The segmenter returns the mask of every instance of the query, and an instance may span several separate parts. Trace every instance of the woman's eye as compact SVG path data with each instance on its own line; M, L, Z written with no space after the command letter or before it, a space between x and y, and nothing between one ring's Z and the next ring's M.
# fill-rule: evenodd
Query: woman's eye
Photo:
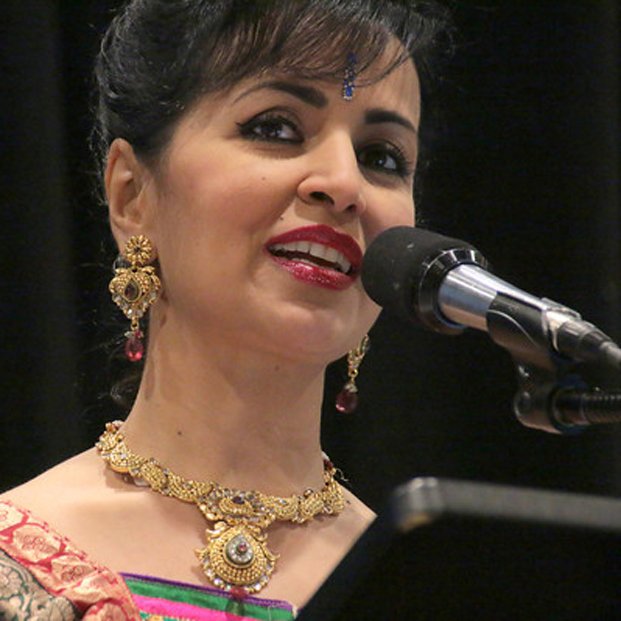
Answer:
M248 139L261 140L272 142L300 143L303 139L295 123L281 115L273 115L261 115L239 125L241 135Z
M406 177L413 173L412 166L404 155L395 147L388 147L380 145L372 145L362 150L358 155L358 160L364 167L381 172L402 177Z

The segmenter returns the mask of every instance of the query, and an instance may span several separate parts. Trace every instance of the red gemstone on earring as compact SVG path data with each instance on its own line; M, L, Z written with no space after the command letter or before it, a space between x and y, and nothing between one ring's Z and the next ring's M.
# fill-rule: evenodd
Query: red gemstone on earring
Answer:
M142 340L143 334L140 330L131 333L131 334L127 339L125 345L125 354L128 360L132 362L139 362L144 357L144 345Z
M335 406L337 410L342 413L348 414L353 412L356 410L358 403L358 397L357 392L354 392L345 388L337 395Z

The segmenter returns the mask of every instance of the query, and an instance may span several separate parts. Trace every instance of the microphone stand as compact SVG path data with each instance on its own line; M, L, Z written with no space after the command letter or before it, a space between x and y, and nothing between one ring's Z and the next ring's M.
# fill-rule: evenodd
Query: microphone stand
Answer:
M588 388L580 376L570 372L566 375L560 368L557 374L520 363L515 359L518 373L518 389L513 402L513 409L519 421L525 426L549 432L568 435L579 433L586 427L597 424L621 423L621 391L604 391L598 388Z
M525 302L500 293L491 305L487 315L488 333L496 343L509 351L517 368L518 388L513 403L513 409L519 421L526 426L553 433L570 435L580 433L589 425L621 423L621 391L606 391L588 385L577 368L580 361L555 352L551 342L550 331L540 310ZM558 312L565 312L564 308L556 304ZM615 372L619 372L618 365L613 364Z

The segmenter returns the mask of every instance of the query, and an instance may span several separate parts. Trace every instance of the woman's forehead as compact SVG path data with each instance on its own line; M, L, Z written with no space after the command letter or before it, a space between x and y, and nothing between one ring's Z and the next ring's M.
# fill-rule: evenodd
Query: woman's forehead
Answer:
M354 89L372 86L379 83L385 84L388 78L394 74L398 75L402 86L408 83L411 88L419 89L419 82L417 72L413 60L395 38L378 56L360 56L356 51L345 48L330 56L325 56L320 63L315 56L306 63L304 58L298 58L291 64L287 60L263 67L243 77L226 88L223 93L239 92L261 82L304 83L329 86L336 84L345 88L352 85Z
M258 105L274 105L278 100L273 97L283 96L303 103L313 109L330 111L332 105L350 107L350 112L355 115L370 110L392 112L391 118L398 117L404 119L404 123L416 131L420 120L420 91L417 73L413 63L409 62L401 65L379 80L354 83L350 102L344 97L342 81L326 80L303 80L294 75L277 71L266 71L247 78L225 90L207 94L199 99L180 124L187 129L216 125L236 110L242 111Z

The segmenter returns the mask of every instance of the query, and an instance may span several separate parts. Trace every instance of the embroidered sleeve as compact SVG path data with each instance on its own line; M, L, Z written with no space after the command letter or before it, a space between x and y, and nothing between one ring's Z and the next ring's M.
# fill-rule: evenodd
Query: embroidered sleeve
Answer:
M0 620L5 621L35 620L40 621L66 621L77 619L92 621L138 621L140 616L132 600L131 595L121 576L91 561L85 553L75 547L69 540L52 530L48 524L9 502L0 502Z
M29 620L54 621L72 621L78 618L75 610L69 601L62 597L55 597L46 592L31 574L21 565L0 550L0 618L9 621L25 621Z

